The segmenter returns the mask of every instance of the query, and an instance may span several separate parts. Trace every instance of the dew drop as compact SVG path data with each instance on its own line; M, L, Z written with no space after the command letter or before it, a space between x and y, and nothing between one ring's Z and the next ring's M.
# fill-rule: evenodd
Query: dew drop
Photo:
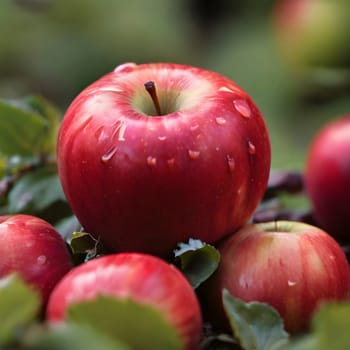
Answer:
M193 131L197 130L199 128L199 124L193 124L190 126L190 130Z
M231 155L227 154L226 157L228 167L231 173L232 172L233 172L235 168L236 164L234 159Z
M146 160L146 161L149 166L154 166L152 167L156 166L157 163L157 159L155 157L149 156L148 156Z
M190 158L194 160L198 158L200 155L200 151L190 150L188 150L188 154Z
M118 88L113 86L107 86L105 87L101 87L97 90L100 91L110 92L114 92L118 93L123 92L123 89Z
M165 136L158 136L158 140L162 141L166 140L167 137Z
M103 141L107 138L107 134L104 127L102 126L100 127L96 130L94 134L98 142L102 142Z
M91 122L93 118L93 117L91 114L90 116L85 119L85 120L81 125L81 127L80 125L82 131L83 131L88 127Z
M217 90L224 92L234 93L236 91L226 86L222 86Z
M248 141L248 150L249 154L254 155L256 152L256 148L254 144L250 141Z
M123 119L119 119L114 125L114 130L112 135L112 139L116 139L114 138L117 137L117 140L120 141L125 141L125 137L124 137L127 126L126 121Z
M41 255L37 257L37 263L40 265L44 265L47 261L47 257L45 255Z
M246 100L242 99L238 99L233 101L234 108L245 118L250 118L252 114L251 108L250 107Z
M136 63L131 62L127 62L117 66L114 70L114 72L118 73L123 72L129 72L133 70L135 68L136 64Z
M222 117L219 117L215 118L215 120L218 125L222 125L226 124L226 119Z
M117 147L113 146L110 150L105 153L101 158L101 161L104 163L106 163L111 160L114 155L115 155L117 151Z
M119 141L125 141L124 135L126 130L126 123L124 122L120 127L119 131L118 140Z

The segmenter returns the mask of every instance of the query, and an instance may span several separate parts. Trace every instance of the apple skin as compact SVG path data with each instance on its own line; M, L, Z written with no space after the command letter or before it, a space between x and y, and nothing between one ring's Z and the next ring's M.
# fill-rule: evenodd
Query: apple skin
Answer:
M46 317L49 322L57 322L65 319L65 312L69 306L79 302L93 300L100 295L110 296L121 300L128 298L136 302L152 306L161 312L168 321L173 325L183 341L185 349L197 349L201 335L202 325L202 319L200 305L193 288L181 272L174 266L157 257L141 253L115 253L94 259L76 267L66 275L51 294L46 312Z
M350 239L349 221L350 213L350 115L346 115L333 119L323 126L315 135L310 144L307 156L305 170L305 187L313 208L313 214L318 226L322 227L340 242L348 243Z
M217 271L209 280L201 292L204 299L209 307L208 317L216 328L229 329L228 322L224 312L221 300L222 289L226 288L233 296L241 299L246 302L254 301L265 302L275 308L280 314L283 320L287 331L294 334L308 330L313 313L322 301L331 300L344 300L349 296L350 276L348 263L344 253L339 244L326 232L315 226L299 222L289 221L275 221L263 223L247 225L224 241L219 247L221 255L221 261Z
M298 69L321 68L348 68L350 64L349 43L350 45L350 33L348 26L348 15L350 8L349 2L342 0L278 0L275 4L272 13L274 30L279 47L283 56L292 66Z
M217 73L194 67L167 63L136 64L126 63L95 82L80 93L68 108L60 127L57 150L59 174L64 192L74 212L86 231L99 238L110 252L137 251L164 256L173 250L178 242L187 241L189 237L201 239L208 243L213 243L245 224L261 200L268 181L271 154L269 135L262 115L247 93L227 78ZM147 81L154 81L164 115L157 115L151 99L144 87Z
M64 240L51 224L35 216L22 214L0 216L0 277L4 277L11 273L18 273L20 277L39 292L41 297L42 305L44 308L52 290L59 281L72 267L71 257Z

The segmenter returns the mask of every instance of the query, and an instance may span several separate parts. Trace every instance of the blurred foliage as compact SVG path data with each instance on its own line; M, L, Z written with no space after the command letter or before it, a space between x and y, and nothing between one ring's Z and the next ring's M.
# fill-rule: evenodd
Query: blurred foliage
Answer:
M0 215L23 213L35 215L44 219L54 225L65 239L80 227L69 206L63 193L60 181L58 177L56 159L56 145L57 131L61 116L60 112L50 103L46 99L34 96L23 99L0 100Z
M349 74L343 70L318 70L309 74L300 74L290 67L282 53L276 39L278 30L275 24L274 13L277 0L217 1L201 0L99 0L0 0L0 98L17 98L32 94L39 94L58 105L63 112L69 103L81 89L122 62L129 61L140 63L152 61L169 61L196 65L219 72L233 79L251 95L265 116L270 132L273 150L272 167L277 168L302 169L310 140L320 126L329 119L350 111ZM346 0L317 0L341 6Z

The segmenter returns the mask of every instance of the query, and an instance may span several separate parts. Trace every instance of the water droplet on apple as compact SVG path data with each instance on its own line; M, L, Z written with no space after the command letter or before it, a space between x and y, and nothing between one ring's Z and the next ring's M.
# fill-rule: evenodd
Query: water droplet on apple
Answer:
M165 136L158 136L158 140L162 141L166 140L167 137Z
M129 72L133 70L135 68L136 64L137 63L131 62L127 62L117 66L114 70L114 72L118 73L123 72Z
M232 93L233 93L236 91L226 86L221 86L219 89L219 91L227 92Z
M127 126L125 122L121 125L121 126L119 130L118 141L125 141L124 135L126 130L126 128Z
M102 126L98 128L97 128L94 134L98 142L101 142L108 138L107 134L104 127Z
M105 87L101 87L97 90L100 91L112 92L116 92L118 93L123 92L123 89L118 88L114 86L107 86Z
M199 128L199 124L193 124L190 126L190 130L193 131L197 130Z
M41 255L37 257L37 261L38 265L44 265L47 261L47 257L45 255Z
M227 154L226 157L228 168L230 172L233 172L235 168L236 165L235 160L231 155Z
M88 127L91 122L93 117L92 116L91 114L90 116L85 119L85 122L84 120L80 127L81 129L81 131L83 131Z
M288 280L288 286L293 286L297 284L297 282L295 281Z
M246 100L242 99L238 99L233 101L234 108L245 118L250 118L252 114L251 108L250 107Z
M256 148L254 144L250 141L248 141L248 150L249 154L254 155L256 152Z
M148 156L146 160L146 161L148 165L153 167L156 166L157 163L157 159L155 157L149 156Z
M121 119L117 121L113 124L114 129L112 136L113 141L116 137L118 141L125 141L125 137L124 137L127 126L126 121L127 120Z
M200 151L192 150L188 150L188 154L190 158L194 160L198 158L200 155Z
M226 119L222 117L219 117L215 118L215 120L218 125L222 125L226 124Z
M111 160L114 155L115 155L117 151L117 147L114 146L109 149L111 150L109 150L101 157L101 161L104 163L105 163Z

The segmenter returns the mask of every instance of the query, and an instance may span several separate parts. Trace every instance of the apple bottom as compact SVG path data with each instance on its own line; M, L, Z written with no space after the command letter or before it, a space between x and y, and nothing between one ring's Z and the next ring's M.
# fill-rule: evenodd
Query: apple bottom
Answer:
M286 330L292 334L308 331L312 316L322 302L334 300L345 300L349 295L350 278L348 263L342 249L332 237L317 227L295 222L280 221L246 226L223 242L219 248L222 255L220 265L215 274L204 287L201 294L209 308L207 316L217 328L228 329L229 325L223 309L221 299L222 291L225 287L233 296L241 299L246 302L254 301L265 302L275 308L280 314L284 322Z

